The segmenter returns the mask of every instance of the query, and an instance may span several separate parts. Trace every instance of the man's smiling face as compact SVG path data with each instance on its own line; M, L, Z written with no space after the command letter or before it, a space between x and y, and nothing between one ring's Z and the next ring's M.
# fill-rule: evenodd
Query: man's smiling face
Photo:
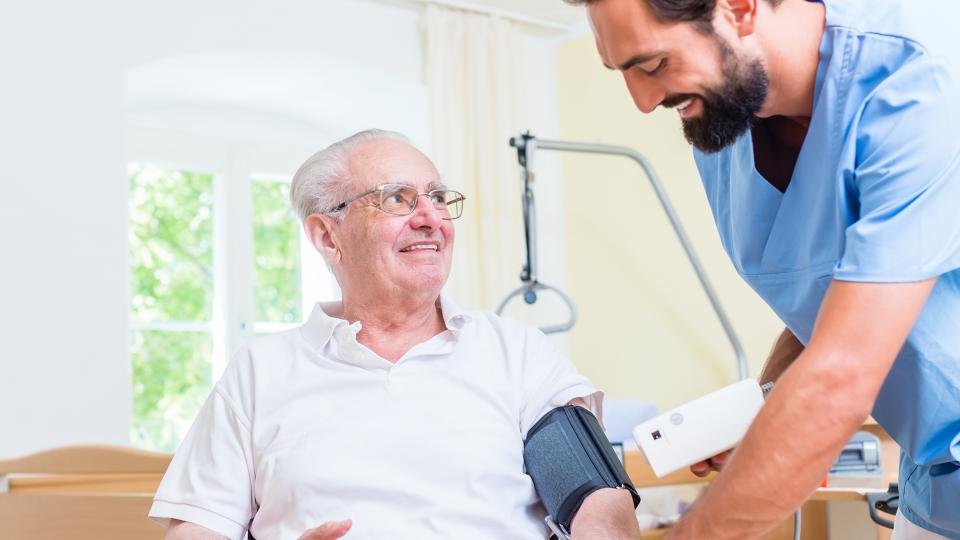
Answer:
M766 71L759 60L737 50L709 25L701 22L660 22L643 0L601 0L588 6L588 14L602 61L607 67L621 71L636 107L645 113L651 112L658 106L676 108L680 115L685 136L692 145L705 152L715 152L727 146L748 130L766 98L768 82Z
M337 226L342 256L340 263L342 274L354 278L341 282L342 286L366 287L389 294L404 294L418 291L439 293L450 272L455 235L453 223L425 197L421 197L412 213L404 216L392 215L382 211L375 206L379 194L375 193L351 203L342 222ZM351 156L349 162L356 192L362 192L387 183L406 184L423 193L442 187L438 172L432 162L418 150L402 142L386 140L369 143Z

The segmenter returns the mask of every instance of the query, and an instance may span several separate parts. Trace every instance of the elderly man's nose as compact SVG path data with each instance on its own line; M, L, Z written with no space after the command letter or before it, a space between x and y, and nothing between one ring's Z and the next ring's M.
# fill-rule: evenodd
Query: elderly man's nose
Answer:
M418 201L411 220L411 225L415 228L426 228L435 229L441 227L443 216L442 212L433 205L428 197L421 195L421 200Z
M666 92L658 85L647 80L645 76L628 73L624 73L625 80L632 98L637 108L645 114L651 113L666 97Z

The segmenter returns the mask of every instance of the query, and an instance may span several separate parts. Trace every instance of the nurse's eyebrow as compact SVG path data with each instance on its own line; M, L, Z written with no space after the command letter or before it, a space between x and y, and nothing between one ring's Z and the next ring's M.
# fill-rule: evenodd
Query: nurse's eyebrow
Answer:
M660 50L656 52L636 54L615 68L605 63L603 64L607 69L625 71L636 65L648 62L657 58L663 54Z

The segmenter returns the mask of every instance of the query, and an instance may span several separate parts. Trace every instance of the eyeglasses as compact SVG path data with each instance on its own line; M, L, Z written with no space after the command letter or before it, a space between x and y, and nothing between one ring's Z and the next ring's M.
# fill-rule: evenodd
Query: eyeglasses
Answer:
M442 219L449 220L458 218L462 215L463 203L465 196L459 192L443 188L421 193L411 186L403 184L383 184L348 199L323 213L327 214L335 213L347 207L350 203L372 194L378 194L378 199L374 205L384 212L389 214L401 216L412 214L415 209L421 196L426 196L436 210L442 214Z

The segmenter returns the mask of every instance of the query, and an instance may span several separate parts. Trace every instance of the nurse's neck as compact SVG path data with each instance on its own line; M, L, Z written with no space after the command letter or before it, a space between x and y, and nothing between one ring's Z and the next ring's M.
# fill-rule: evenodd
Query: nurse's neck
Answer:
M756 35L768 74L769 84L767 99L758 114L762 118L777 116L788 117L805 128L809 124L813 106L813 97L819 60L819 49L825 27L825 7L822 3L805 0L784 0L778 7L772 8L768 2L757 2L758 19L756 29Z

